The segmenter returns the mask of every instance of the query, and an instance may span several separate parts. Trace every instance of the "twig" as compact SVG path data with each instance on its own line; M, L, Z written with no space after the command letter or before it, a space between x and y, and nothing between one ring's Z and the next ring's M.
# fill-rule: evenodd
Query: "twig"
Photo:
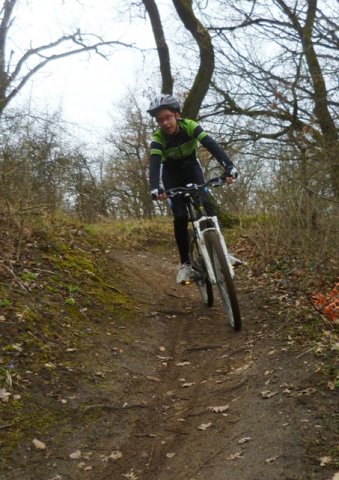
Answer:
M319 315L323 321L333 328L334 328L334 323L331 322L327 317L322 314L321 310L316 307L316 306L312 301L310 297L310 295L306 295L311 305L314 309ZM324 306L326 306L325 304Z
M310 347L312 348L309 348L303 352L299 354L296 358L298 359L303 356L312 351L314 347Z
M93 404L95 405L90 405L85 407L84 409L84 413L85 413L89 410L97 408L107 409L116 410L124 410L136 408L149 408L149 405L139 404L135 404L123 406L118 406L110 404Z
M147 465L147 470L149 470L153 459L154 450L155 448L154 444L153 444L150 455Z
M313 195L314 195L317 197L332 203L339 204L339 202L333 198L329 198L323 195L322 195L308 187L308 186L300 182L294 178L287 176L288 180L293 182L299 185L307 191Z
M184 350L185 352L196 351L204 350L217 349L222 348L225 346L223 345L203 345L201 346L197 346L188 348Z
M28 290L23 283L17 276L12 269L7 266L3 263L2 265L7 271L11 273L15 280L19 285L19 286L27 292Z
M11 424L7 424L0 426L0 430L8 428L14 425L13 423L9 423Z
M62 276L57 272L55 272L50 270L42 269L34 267L30 267L30 270L34 271L47 273L59 276Z
M174 294L175 293L166 293L167 296L173 297L178 299L182 298L182 296Z
M165 418L171 418L175 416L180 415L185 412L191 409L193 407L188 407L184 409L178 412L177 412L174 414L168 416Z
M210 457L208 458L194 470L184 477L184 480L186 480L190 479L200 470L208 463L213 459L218 456L221 452L225 450L225 446L224 446L216 452Z
M291 323L291 319L289 318L276 329L276 332L274 332L273 337L274 339L276 334L280 334L279 333L290 321Z

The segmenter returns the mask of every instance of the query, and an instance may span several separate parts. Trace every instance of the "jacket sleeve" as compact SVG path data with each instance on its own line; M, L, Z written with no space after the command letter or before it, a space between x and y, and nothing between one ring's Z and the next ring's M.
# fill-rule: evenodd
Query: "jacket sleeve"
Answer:
M159 189L160 178L161 160L161 156L159 155L154 155L154 154L150 156L149 171L149 178L150 190Z
M208 135L201 140L201 144L212 154L223 167L228 168L233 167L233 164L226 153L213 138Z
M200 125L197 125L193 133L194 135L200 142L217 160L223 167L228 168L233 167L233 164L226 153L212 137L208 134L203 129Z
M149 165L149 176L150 190L159 189L160 177L160 173L163 154L163 149L162 144L152 139L150 147L151 151Z

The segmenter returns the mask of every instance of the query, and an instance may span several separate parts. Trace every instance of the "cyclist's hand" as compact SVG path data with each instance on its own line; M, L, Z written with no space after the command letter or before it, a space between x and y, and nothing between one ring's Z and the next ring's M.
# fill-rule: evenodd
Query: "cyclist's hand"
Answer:
M153 201L160 200L164 200L168 197L167 196L163 189L153 189L151 192L151 197Z
M225 169L225 182L228 184L232 184L238 177L238 172L234 166L228 167L230 168Z

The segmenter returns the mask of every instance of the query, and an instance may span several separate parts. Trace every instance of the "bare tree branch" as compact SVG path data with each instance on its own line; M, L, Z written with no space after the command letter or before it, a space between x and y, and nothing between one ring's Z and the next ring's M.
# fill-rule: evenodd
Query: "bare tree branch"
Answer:
M74 33L68 35L64 35L47 44L41 45L35 48L29 48L20 58L12 70L11 68L12 52L11 52L9 61L6 65L6 42L10 26L13 21L11 18L17 0L5 0L0 13L1 17L0 22L0 117L9 103L22 89L30 78L49 63L57 60L87 52L94 52L104 58L108 58L101 50L102 47L118 46L128 48L136 48L134 45L114 40L105 40L95 34L81 33L79 29Z

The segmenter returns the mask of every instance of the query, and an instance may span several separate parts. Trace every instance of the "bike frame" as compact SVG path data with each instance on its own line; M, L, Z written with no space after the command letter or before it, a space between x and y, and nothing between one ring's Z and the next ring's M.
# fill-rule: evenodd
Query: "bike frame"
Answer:
M209 253L206 245L205 234L208 231L212 231L216 232L219 238L225 257L227 261L232 278L234 277L234 270L230 260L230 258L224 237L223 236L219 224L217 216L207 216L203 208L201 200L199 195L192 196L192 192L198 193L202 186L190 184L185 187L189 190L184 193L184 196L189 216L189 220L192 224L199 251L203 258L205 263L209 280L213 286L217 283ZM211 184L217 186L223 185L224 183L220 176L219 178L210 180L207 184ZM206 228L202 228L202 223L214 225ZM198 219L198 212L203 213Z

